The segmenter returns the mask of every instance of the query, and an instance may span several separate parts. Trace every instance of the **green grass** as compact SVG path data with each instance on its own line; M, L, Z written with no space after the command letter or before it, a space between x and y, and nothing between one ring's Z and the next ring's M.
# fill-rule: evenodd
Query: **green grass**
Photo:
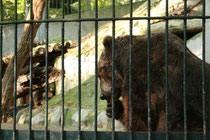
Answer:
M93 77L92 77L81 84L81 106L82 108L91 109L91 108L94 109L95 105L95 79L94 75ZM78 86L64 93L64 105L67 107L77 108L78 106ZM53 106L53 107L62 105L61 104L61 95L58 95L49 100L49 106ZM99 98L101 93L99 87L98 88L98 110L105 110L106 106L106 101L103 101Z
M67 114L65 120L65 127L69 128L70 126L71 128L71 118L74 114L75 113L79 110L73 110L69 109L67 112Z

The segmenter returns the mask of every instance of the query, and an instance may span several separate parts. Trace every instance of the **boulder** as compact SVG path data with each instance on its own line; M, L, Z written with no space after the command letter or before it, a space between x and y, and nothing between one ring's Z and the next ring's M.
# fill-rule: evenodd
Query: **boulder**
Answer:
M62 112L62 108L60 107L56 107L53 112L52 112L50 116L51 116L50 119L51 117L50 124L50 125L55 126L61 126L61 120ZM64 107L64 119L65 121L66 113L68 109L67 107Z
M33 117L32 118L32 125L44 125L45 121L45 118L43 112L41 112L39 113Z

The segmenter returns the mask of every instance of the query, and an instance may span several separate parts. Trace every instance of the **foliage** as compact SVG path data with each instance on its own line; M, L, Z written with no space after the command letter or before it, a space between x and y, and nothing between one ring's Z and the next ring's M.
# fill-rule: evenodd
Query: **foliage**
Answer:
M3 13L0 14L3 15L3 20L7 21L11 21L15 20L15 13L16 15L15 8L15 0L5 0L1 1L3 2L2 8ZM17 19L20 20L24 20L25 18L25 0L17 0Z
M49 11L49 17L52 18L61 17L62 15L62 9L52 8L50 8Z
M95 6L96 6L95 0L81 0L81 11L82 11L95 10ZM104 8L107 7L111 7L113 4L113 0L98 0L98 9ZM115 0L115 6L123 5L125 4L129 4L130 2L130 0ZM72 4L71 3L71 7L74 11L71 13L77 13L79 10L78 1L76 2ZM142 0L136 0L135 2L144 1Z
M112 2L114 1L111 0L98 0L98 9L99 9L112 6ZM81 0L81 11L86 11L88 9L87 7L88 3L87 5L87 0ZM115 5L119 5L128 4L129 2L129 0L116 0L115 3ZM95 0L90 0L90 9L88 10L95 10ZM73 4L72 3L72 7L78 7L78 2L77 2ZM78 8L77 10L79 11Z
M2 16L3 14L3 20L6 21L14 21L15 19L15 0L2 0L3 4L2 7L3 5L2 12L3 10ZM26 1L24 0L17 0L17 19L20 20L24 20L26 17L25 11L26 5ZM81 0L81 11L94 10L95 10L95 0ZM61 17L62 15L62 8L50 8L49 11L49 16L50 18L54 18ZM112 6L112 0L98 0L98 9L99 9ZM71 14L76 13L79 11L78 6L78 1L70 5L71 7ZM129 2L129 0L116 0L115 3L116 7L118 5L128 4ZM66 4L65 3L65 12L68 8L66 6L68 5ZM0 11L0 20L1 18L1 9ZM138 1L143 1L141 0L135 0ZM66 13L67 15L68 13L68 12ZM62 1L57 1L60 2Z

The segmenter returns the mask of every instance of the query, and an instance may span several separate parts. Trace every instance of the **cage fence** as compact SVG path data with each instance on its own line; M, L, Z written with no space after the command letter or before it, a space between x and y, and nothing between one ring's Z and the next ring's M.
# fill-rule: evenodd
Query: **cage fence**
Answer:
M208 23L210 16L206 14L209 1L201 0L194 1L186 0L179 2L181 6L174 7L169 5L174 2L167 0L163 1L153 0L143 1L129 0L114 0L110 1L100 0L89 0L85 1L81 0L64 0L60 1L56 0L32 0L26 1L25 8L27 12L27 20L23 19L19 13L22 0L9 1L11 0L0 0L0 9L1 13L0 28L0 56L1 60L0 67L2 80L0 82L1 115L0 130L0 139L53 139L74 139L127 140L146 139L150 140L161 139L171 140L176 139L193 140L197 140L201 139L206 140L210 139L208 128L209 106L208 102L209 88L210 65L206 62L208 46L206 45L207 39L206 30L209 30ZM171 58L169 48L171 41L170 30L174 23L182 22L182 24L175 25L182 29L178 30L177 35L183 39L182 54L183 58L182 63L182 84L181 98L182 102L175 103L183 105L180 110L184 112L181 117L183 124L177 129L182 131L173 130L169 122L171 118L170 110L171 92L170 84L174 82L170 80L171 69L173 65L169 63L175 58ZM116 82L119 78L118 62L115 57L119 55L116 45L119 41L116 38L124 35L129 35L128 41L121 43L129 43L128 58L128 84L128 110L127 131L118 131L115 118L118 112L116 101L118 91L115 88L120 84ZM163 87L164 98L163 102L164 114L164 130L154 128L153 115L154 90L152 78L154 75L153 67L154 55L152 51L154 44L152 37L155 32L163 32L164 36L164 41L162 49L164 53L163 61L164 80ZM143 112L146 117L145 125L147 129L142 129L136 130L136 125L134 121L136 106L133 102L137 97L133 92L133 86L139 82L134 80L136 75L133 69L140 66L133 59L135 55L136 36L143 34L146 38L146 57L145 61L146 73L143 78L147 82L144 86L146 107ZM200 76L196 81L201 85L198 88L199 96L196 94L192 101L188 99L187 93L192 92L187 85L191 82L188 76L188 71L193 71L196 67L188 68L189 52L187 45L189 39L201 31L201 60L196 57L195 64L199 61L200 66L197 66L201 73L192 73ZM103 94L99 88L101 83L99 64L101 52L108 51L103 49L103 38L107 35L111 35L111 58L108 63L111 63L111 72L110 101L101 101L99 97ZM100 129L98 124L99 120L99 113L106 111L108 102L111 103L111 118L105 124L109 122L109 126L105 129ZM190 131L189 128L197 125L187 119L194 116L202 118L201 127L196 131ZM67 69L75 69L75 86L69 87L73 83L71 79L67 82ZM189 113L188 104L192 104L196 98L200 101L197 112L193 112ZM84 68L93 70L92 78L88 81L84 82ZM36 111L42 116L42 126L37 126L33 125ZM39 32L45 35L43 43L35 41L37 30L40 28ZM199 23L194 26L201 26L201 28L194 28L188 31L188 26L193 19ZM162 28L158 30L152 23L162 22ZM200 4L199 14L193 10L189 13L193 6L195 7ZM90 66L86 66L84 62L89 58L93 60ZM74 55L74 60L68 60L67 52ZM11 27L11 33L13 38L5 39ZM104 12L100 10L108 8L109 14L102 16ZM5 56L5 50L10 50L14 54ZM66 127L68 123L72 122L73 117L76 123L70 123L75 127ZM76 41L68 41L70 32ZM83 118L84 112L90 112L90 117ZM159 8L160 14L153 11L159 3ZM129 14L120 15L121 11L120 7ZM58 38L52 40L49 36L54 37L50 34L55 34ZM136 31L141 24L143 24L142 31ZM85 15L89 11L93 11L91 16ZM86 29L85 25L92 25L91 29ZM60 84L60 88L56 91L56 84ZM4 49L7 43L10 43L9 48ZM13 8L5 7L9 4L13 5ZM22 37L19 31L19 29L24 31ZM25 120L20 121L21 116L25 116ZM92 120L90 128L88 119ZM94 57L83 57L90 54ZM121 128L127 127L120 124ZM54 68L57 62L58 68ZM53 14L58 17L52 18ZM21 107L16 104L22 103ZM57 57L61 62L56 61ZM39 26L44 23L44 27ZM69 110L67 106L72 106ZM198 85L190 84L195 87ZM69 29L68 26L74 26ZM21 87L23 91L18 90ZM19 34L22 38L20 41ZM57 92L61 93L56 96ZM50 114L51 110L55 111ZM74 18L70 18L73 14ZM67 93L69 89L72 91ZM69 118L67 114L71 114ZM200 113L200 116L195 114Z

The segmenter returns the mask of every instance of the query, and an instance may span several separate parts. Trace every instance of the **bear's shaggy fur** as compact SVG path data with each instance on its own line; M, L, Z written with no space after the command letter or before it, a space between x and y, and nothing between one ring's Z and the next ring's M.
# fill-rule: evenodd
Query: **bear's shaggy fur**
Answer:
M132 131L144 131L148 130L148 88L147 49L148 51L147 42L147 36L133 36L133 46L131 49L130 40L130 36L122 36L115 39L115 98L115 119L119 119L128 131L129 129L129 53L132 49ZM184 76L184 42L180 38L173 34L168 34L168 129L175 131L183 131L184 127L184 88L183 84ZM157 33L155 34L151 34L150 44L151 50L150 57L151 67L150 72L151 106L151 125L152 131L165 131L166 125L166 118L165 103L166 99L165 94L166 89L165 84L166 80L165 73L166 69L165 64L165 33ZM186 77L187 125L188 131L203 131L202 94L202 61L193 54L187 49L186 54ZM98 64L98 76L100 81L100 85L102 93L102 99L107 99L107 116L112 118L112 108L110 100L112 93L112 37L108 36L103 40L104 48ZM206 69L206 87L205 92L206 100L206 118L207 130L208 130L210 122L210 64L205 63ZM118 99L122 96L122 101Z

